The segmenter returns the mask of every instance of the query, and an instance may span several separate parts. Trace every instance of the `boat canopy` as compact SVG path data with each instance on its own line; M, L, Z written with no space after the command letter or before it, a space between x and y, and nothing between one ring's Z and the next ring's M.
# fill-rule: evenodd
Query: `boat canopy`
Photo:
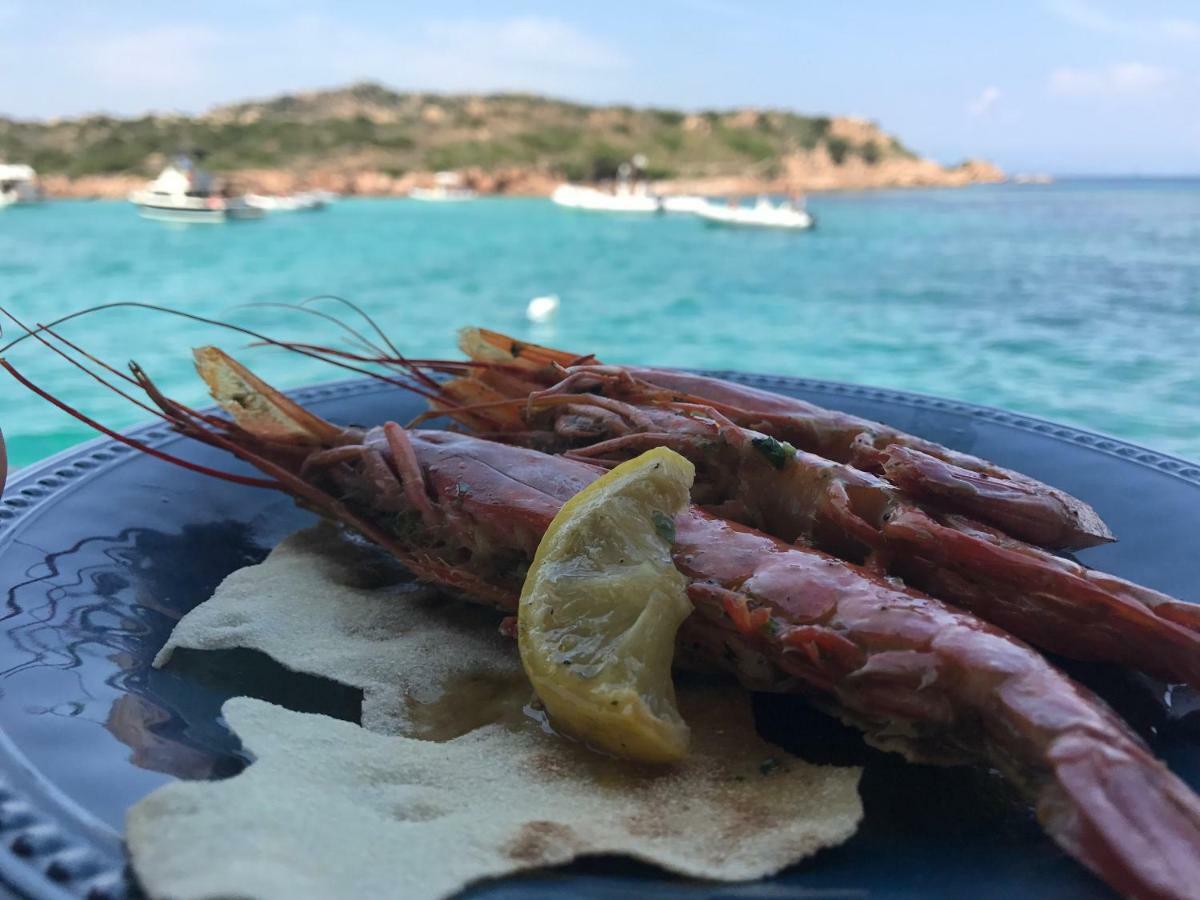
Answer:
M32 181L36 179L36 174L34 170L31 166L24 164L6 164L0 163L0 182L9 182Z
M158 194L183 195L188 194L205 196L214 192L214 185L212 176L197 167L191 158L181 154L168 164L151 184L149 190Z

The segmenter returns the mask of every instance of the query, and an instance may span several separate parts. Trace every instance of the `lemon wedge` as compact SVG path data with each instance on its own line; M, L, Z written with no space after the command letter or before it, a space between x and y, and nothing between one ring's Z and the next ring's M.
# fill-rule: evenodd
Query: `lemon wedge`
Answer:
M523 587L518 615L518 639L523 666L555 726L599 750L638 761L664 763L681 759L688 749L689 729L677 710L671 671L676 631L692 609L686 594L686 581L671 559L675 515L686 505L694 475L694 465L672 450L657 447L613 469L569 500L555 517L541 541Z

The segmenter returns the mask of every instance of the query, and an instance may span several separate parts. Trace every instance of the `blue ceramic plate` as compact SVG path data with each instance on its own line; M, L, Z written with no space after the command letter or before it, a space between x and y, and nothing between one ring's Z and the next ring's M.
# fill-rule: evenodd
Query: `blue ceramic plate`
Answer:
M14 890L36 897L118 897L137 892L124 870L121 830L125 810L154 788L175 778L218 778L237 773L247 762L218 714L225 698L248 693L292 708L357 719L360 694L330 682L289 674L254 652L180 654L167 670L153 671L149 664L179 617L208 597L225 574L261 559L282 536L312 521L283 495L207 479L104 440L79 447L18 473L0 501L0 581L5 601L0 640L0 875ZM999 779L982 771L914 767L866 748L856 736L791 698L757 697L755 706L761 732L811 760L862 763L865 822L852 841L765 882L732 887L690 882L616 859L599 859L538 875L480 885L469 897L623 897L696 898L1105 897L1108 890L1055 848ZM1188 600L1200 601L1196 542L1200 529L1200 468L1107 438L999 411L908 394L821 382L717 373L884 422L1041 478L1091 502L1123 540L1080 554L1085 562ZM1106 696L1180 776L1200 788L1200 699L1179 689L1169 698L1151 681L1103 666L1070 666L1072 673ZM359 380L300 391L295 395L321 415L344 424L408 419L421 401L379 383ZM232 464L216 450L192 444L157 425L136 430L141 440L223 468Z

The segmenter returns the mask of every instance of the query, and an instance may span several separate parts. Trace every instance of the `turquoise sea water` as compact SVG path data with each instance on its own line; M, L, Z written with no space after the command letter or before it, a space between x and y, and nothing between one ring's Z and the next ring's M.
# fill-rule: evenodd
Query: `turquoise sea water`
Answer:
M142 299L237 321L270 333L313 342L338 342L341 336L328 322L284 310L238 308L249 301L292 302L326 291L348 297L376 316L402 350L417 356L451 355L457 326L477 323L610 360L786 373L915 390L994 405L1096 429L1194 460L1200 454L1200 181L1067 181L1060 184L817 196L809 201L820 227L810 234L722 230L688 217L629 217L563 211L542 200L488 199L444 206L403 200L346 200L318 214L281 215L258 223L182 227L144 221L125 203L60 202L0 212L0 303L26 321L42 321L88 304ZM180 400L199 401L203 394L190 367L189 347L206 341L240 349L244 339L170 317L119 310L74 323L67 334L93 353L121 364L133 357ZM0 373L0 418L14 466L27 464L91 435ZM8 357L32 377L106 422L123 427L146 417L28 341ZM243 358L282 387L337 377L339 372L276 350L247 350ZM557 318L534 326L523 315L530 298L550 293L562 298Z

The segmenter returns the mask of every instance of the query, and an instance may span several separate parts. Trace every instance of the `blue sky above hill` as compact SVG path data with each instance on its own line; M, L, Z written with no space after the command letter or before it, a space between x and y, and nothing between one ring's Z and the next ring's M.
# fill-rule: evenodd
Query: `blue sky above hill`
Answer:
M701 109L748 105L871 117L923 154L951 163L972 155L994 159L1007 169L1057 172L1159 174L1200 172L1200 4L1193 2L1116 3L1111 0L1031 0L1001 4L862 2L858 4L668 0L595 4L529 3L346 3L269 0L183 4L0 0L0 114L39 119L92 112L199 111L218 103L370 79L401 89L464 91L524 90L582 100Z

